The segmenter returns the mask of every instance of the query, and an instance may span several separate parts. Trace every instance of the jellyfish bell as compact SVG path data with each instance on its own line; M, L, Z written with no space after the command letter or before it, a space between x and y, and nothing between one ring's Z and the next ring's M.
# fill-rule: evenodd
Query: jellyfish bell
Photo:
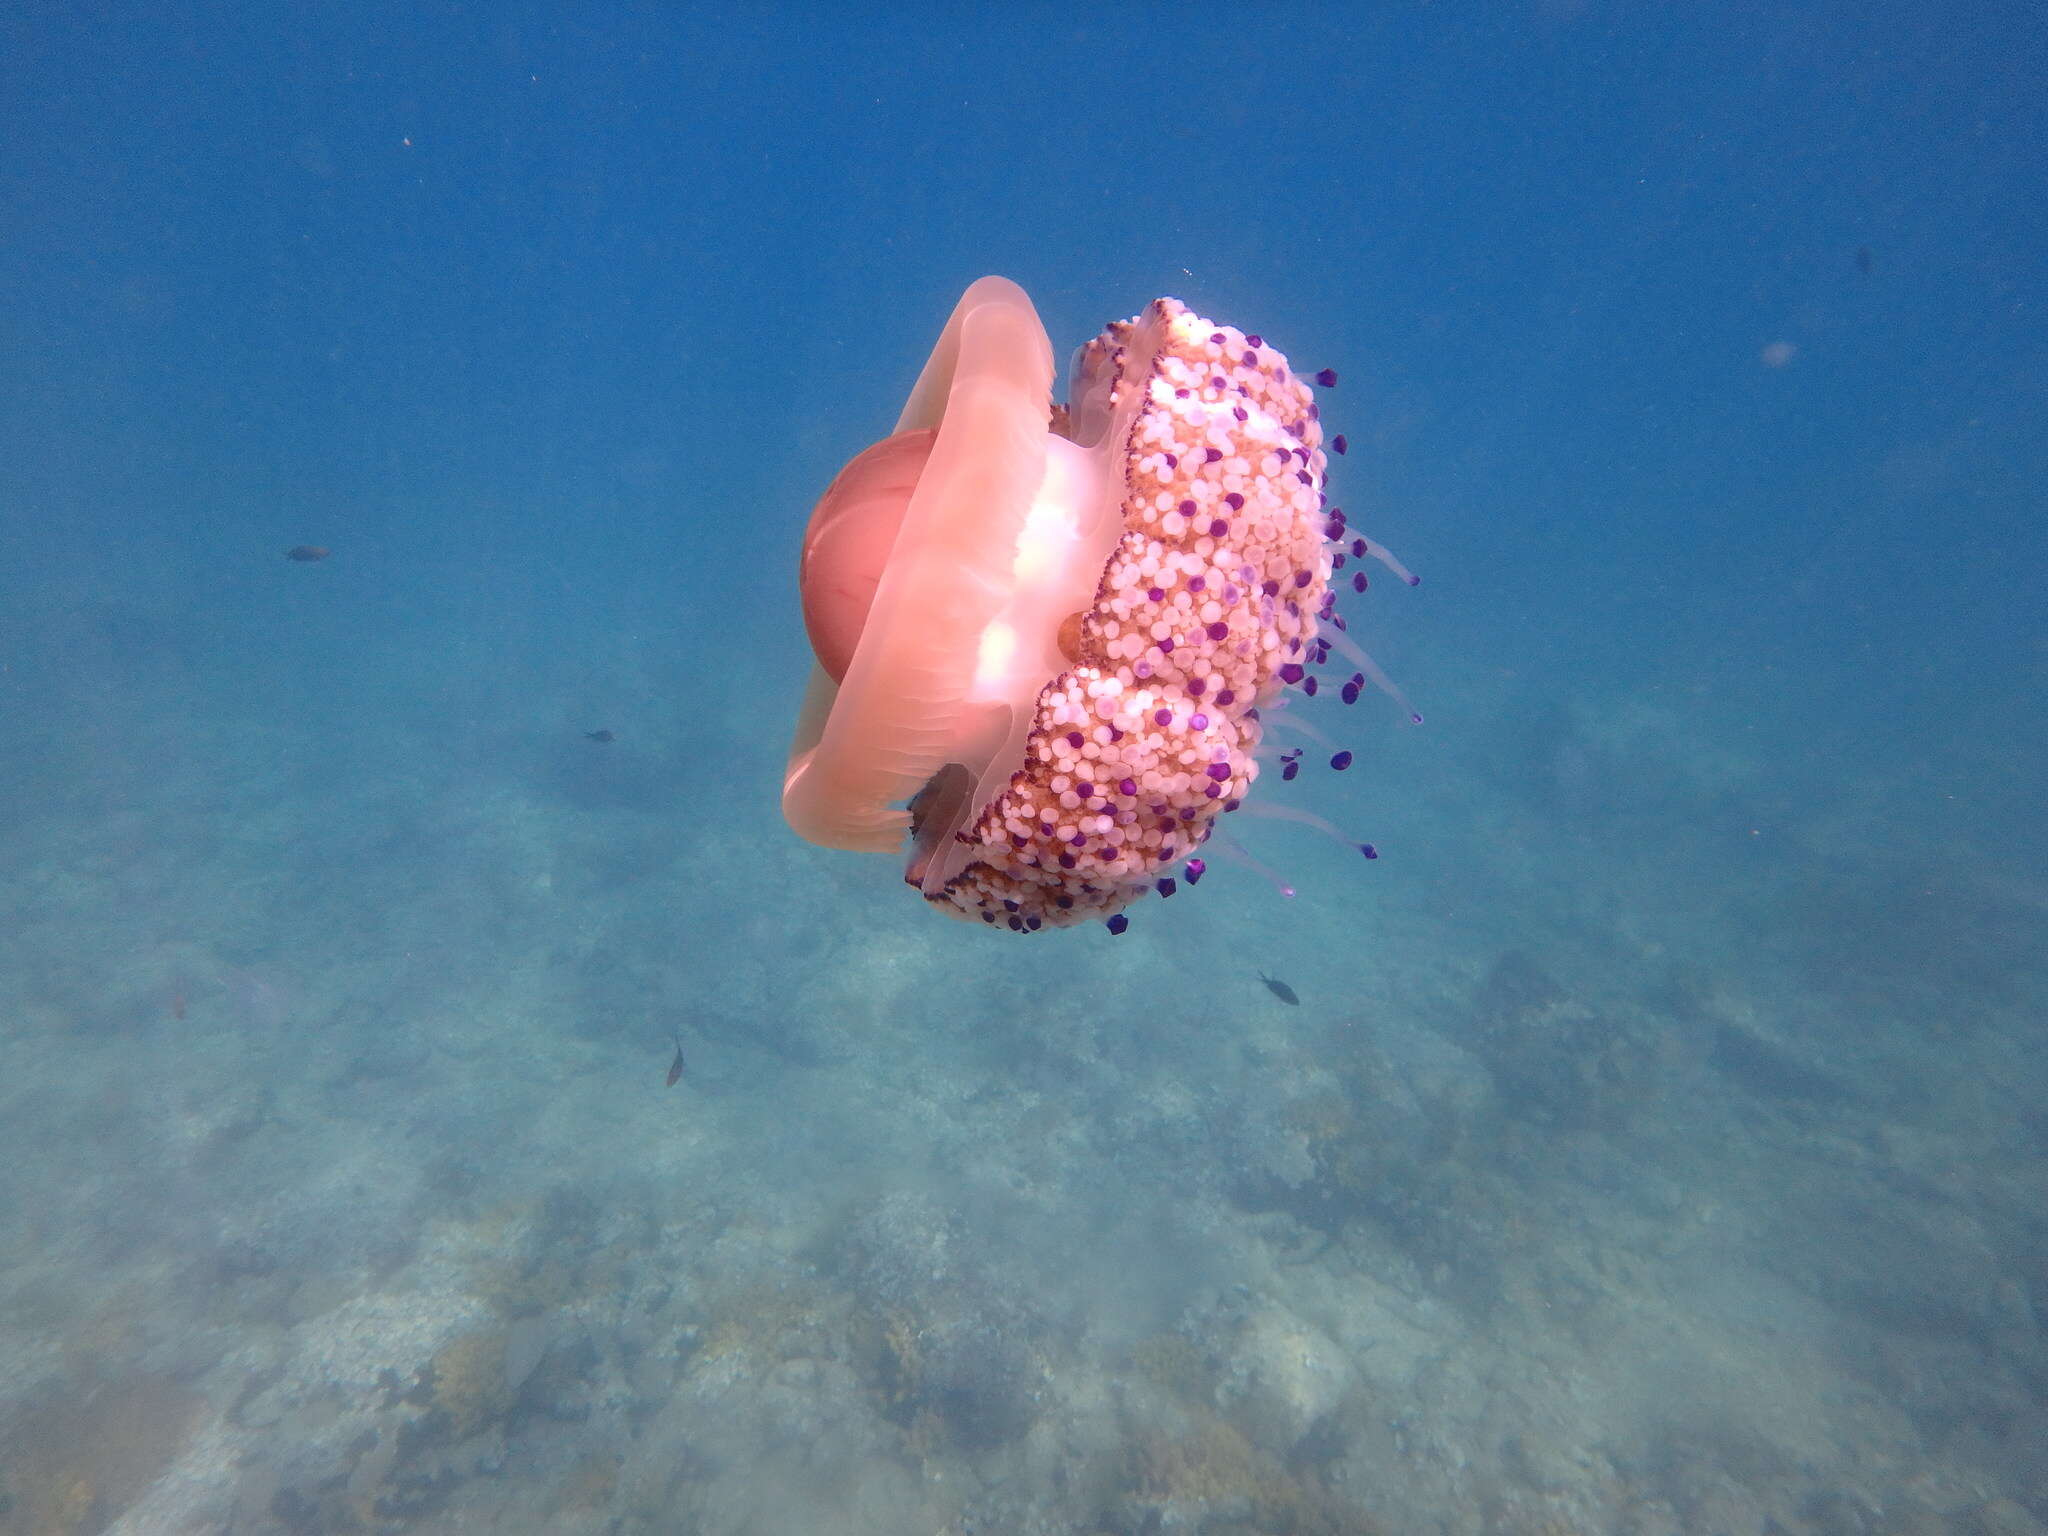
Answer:
M928 461L936 433L930 428L894 434L861 453L836 477L820 501L806 532L798 574L806 632L819 667L836 683L844 681L909 501Z
M1101 447L1092 453L1051 432L1051 345L1027 295L1005 278L975 282L957 305L891 436L857 456L826 490L807 530L799 577L807 628L817 660L785 781L784 814L801 836L830 847L882 851L896 849L914 819L906 807L941 770L955 765L972 779L972 790L945 797L949 816L920 815L920 841L948 852L922 861L927 895L968 862L953 836L974 806L986 802L1022 761L1036 699L1066 663L1057 652L1059 626L1088 605L1120 529L1120 491Z
M1325 463L1313 392L1278 351L1163 298L1085 344L1074 357L1066 406L1052 404L1053 348L1027 295L1006 278L974 282L954 309L890 436L856 456L828 487L807 528L799 573L806 627L816 658L784 781L784 815L800 835L831 848L907 852L906 880L950 913L1022 931L1111 916L1189 858L1258 775L1259 703L1271 701L1328 651L1316 638L1334 566L1321 490Z

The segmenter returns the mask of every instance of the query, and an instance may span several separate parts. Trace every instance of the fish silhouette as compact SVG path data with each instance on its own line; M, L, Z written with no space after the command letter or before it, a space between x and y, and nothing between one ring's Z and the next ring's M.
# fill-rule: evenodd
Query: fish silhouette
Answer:
M1292 987L1283 981L1260 972L1259 978L1273 995L1288 1006L1299 1006L1300 999Z

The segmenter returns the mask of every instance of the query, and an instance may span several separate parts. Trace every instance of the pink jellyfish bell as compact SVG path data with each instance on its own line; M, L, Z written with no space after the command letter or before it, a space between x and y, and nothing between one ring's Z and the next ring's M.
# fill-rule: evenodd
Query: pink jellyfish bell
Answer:
M1075 354L1067 407L1052 405L1053 349L1030 300L1014 282L989 276L971 285L954 309L891 435L856 457L828 487L806 530L800 576L806 627L817 659L789 760L782 805L791 827L811 841L836 848L893 853L910 837L905 878L938 907L1022 932L1109 917L1149 888L1167 893L1220 814L1236 807L1258 773L1259 709L1327 656L1319 639L1342 514L1324 512L1322 438L1312 391L1261 338L1209 324L1169 297L1110 327Z

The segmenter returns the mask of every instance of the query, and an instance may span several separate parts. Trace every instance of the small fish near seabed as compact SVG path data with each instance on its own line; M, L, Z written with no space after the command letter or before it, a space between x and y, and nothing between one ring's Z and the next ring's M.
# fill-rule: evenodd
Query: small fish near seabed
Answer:
M1300 1002L1298 995L1288 983L1260 972L1258 977L1271 993L1282 1002L1290 1006L1298 1006Z
M290 561L304 563L316 562L327 559L331 552L326 546L304 545L297 545L285 551L285 558Z
M687 1070L683 1048L679 1033L671 1031L675 1046L675 1055L668 1069L664 1087L673 1088L683 1078Z
M586 740L601 744L610 744L616 740L615 733L608 729L601 729L583 732Z

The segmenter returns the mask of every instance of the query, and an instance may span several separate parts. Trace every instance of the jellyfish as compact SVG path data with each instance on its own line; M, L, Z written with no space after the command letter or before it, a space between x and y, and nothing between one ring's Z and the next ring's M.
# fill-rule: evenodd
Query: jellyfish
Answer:
M1053 404L1053 348L1030 300L1017 284L993 275L972 283L951 314L890 436L856 456L828 486L807 527L798 571L806 630L816 658L784 778L783 813L799 836L832 848L905 854L905 881L951 915L1023 933L1101 919L1121 933L1130 901L1201 877L1198 850L1259 777L1262 716L1288 688L1307 687L1342 636L1325 632L1346 544L1365 550L1324 495L1325 451L1314 391L1262 337L1212 323L1166 297L1082 345L1071 362L1067 403ZM1414 581L1376 544L1371 552Z

